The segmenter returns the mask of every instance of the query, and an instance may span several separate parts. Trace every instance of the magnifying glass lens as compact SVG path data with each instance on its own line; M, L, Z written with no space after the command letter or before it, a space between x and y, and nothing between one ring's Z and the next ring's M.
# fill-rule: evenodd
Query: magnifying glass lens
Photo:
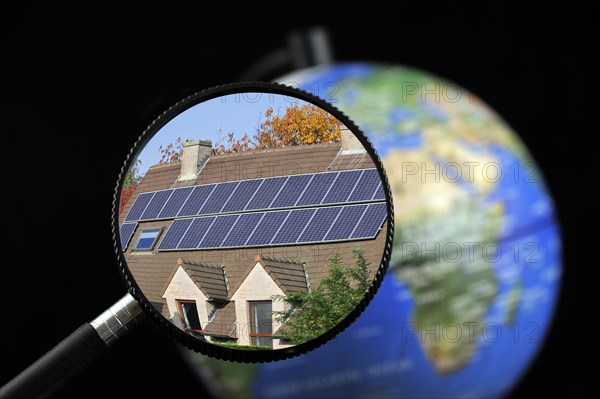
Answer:
M379 162L368 142L350 122L306 98L283 93L250 91L216 96L205 100L190 101L149 131L144 142L129 160L121 188L118 219L120 247L128 275L141 293L140 298L153 314L169 322L171 332L193 349L210 352L209 346L218 346L219 350L284 351L335 335L343 323L365 299L385 261L386 244L389 238L387 185Z

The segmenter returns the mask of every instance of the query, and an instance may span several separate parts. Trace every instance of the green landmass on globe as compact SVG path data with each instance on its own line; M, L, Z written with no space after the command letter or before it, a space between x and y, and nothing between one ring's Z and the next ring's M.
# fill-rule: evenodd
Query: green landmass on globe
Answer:
M221 387L222 397L341 397L500 397L510 389L532 359L541 339L529 341L523 336L505 334L503 341L484 340L486 326L493 324L510 332L514 326L532 324L543 334L553 309L560 277L560 238L554 217L552 201L527 149L514 131L489 107L474 95L458 85L413 68L365 63L359 64L334 64L301 71L279 79L329 100L358 124L372 142L383 162L391 187L394 205L394 246L388 276L381 289L386 297L378 303L378 296L359 319L335 341L302 357L272 365L233 365L202 357L191 358L212 385ZM536 245L533 253L510 252L516 240ZM500 247L504 252L501 258L494 254ZM378 335L361 338L365 331ZM533 263L527 263L527 256L533 255Z
M488 308L499 293L492 265L483 252L487 244L497 242L505 217L502 202L485 202L485 196L494 190L497 170L491 168L501 163L486 147L496 145L506 148L526 162L530 162L527 152L510 128L473 95L455 85L440 79L434 79L415 70L398 71L383 68L362 79L349 79L338 82L340 91L353 93L360 101L345 103L343 109L350 115L361 114L363 127L367 132L394 131L401 136L419 135L419 145L397 148L392 147L382 159L390 180L394 202L396 231L392 265L395 275L409 286L415 302L415 308L412 318L425 353L439 373L452 372L467 364L475 352ZM462 329L473 328L467 335L462 330L459 339L443 336L443 328L454 322ZM520 291L514 290L506 314L513 314L518 303ZM459 169L465 184L456 184ZM401 114L396 118L390 118L394 113ZM367 99L376 94L377 98Z

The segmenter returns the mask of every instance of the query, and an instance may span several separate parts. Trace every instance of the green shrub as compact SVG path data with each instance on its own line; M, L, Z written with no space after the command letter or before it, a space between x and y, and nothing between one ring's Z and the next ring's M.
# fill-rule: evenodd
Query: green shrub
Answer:
M240 345L234 342L211 342L211 344L237 350L248 350L253 351L272 350L272 348L271 347L261 346L254 346Z
M339 324L362 300L370 285L368 277L368 265L362 249L353 249L355 260L354 266L346 266L342 264L342 258L339 253L334 254L330 260L328 276L322 279L316 288L309 292L293 292L283 296L274 296L273 300L282 300L290 304L291 308L286 311L273 311L275 320L285 325L278 332L285 338L297 344L309 341L327 332Z

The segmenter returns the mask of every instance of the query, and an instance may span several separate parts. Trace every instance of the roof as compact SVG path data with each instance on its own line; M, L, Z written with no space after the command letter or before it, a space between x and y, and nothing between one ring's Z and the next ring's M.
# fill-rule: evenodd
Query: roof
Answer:
M340 151L336 156L331 163L329 170L341 170L362 169L366 168L373 167L373 163L368 153L358 153L342 154Z
M228 296L228 290L226 277L224 267L201 262L179 259L177 263L187 273L190 278L209 300L226 300Z
M307 277L303 263L291 259L283 258L276 258L265 256L261 257L257 256L258 260L263 266L265 270L285 294L292 292L308 292L308 284L306 278Z
M252 151L240 153L211 156L196 180L188 180L185 185L196 185L268 177L284 176L305 173L313 173L331 170L331 165L341 149L341 143L320 144ZM145 192L165 189L182 186L177 180L180 173L181 161L169 164L160 164L150 167L138 185L135 192L126 205L120 215L120 223L127 213L138 195ZM341 170L344 168L337 168L333 170Z
M336 252L340 254L344 263L351 264L354 260L351 250L359 246L364 249L372 276L376 272L381 260L387 228L385 222L382 230L374 240L338 242L330 244L312 244L266 247L177 251L155 251L151 253L135 253L131 245L125 252L128 266L136 281L150 302L157 304L165 303L163 293L177 266L178 259L185 260L188 275L195 276L197 284L204 293L208 286L198 270L213 270L209 267L224 267L229 298L255 264L255 256L260 255L265 269L285 293L314 286L328 273L327 265L332 254ZM375 166L371 159L363 154L340 154L341 143L310 145L214 156L210 158L195 181L194 185L267 177L284 176L338 170L370 168ZM121 223L140 193L175 187L180 171L180 163L152 166L139 183L135 192L121 213ZM173 220L140 221L130 241L135 243L142 229L160 227L167 231ZM216 291L207 291L216 298L223 298L223 286L219 283ZM162 315L169 317L168 306L162 306ZM211 266L204 269L193 266ZM302 269L303 264L306 274Z
M215 306L223 306L217 310L212 321L207 324L202 333L206 335L221 337L237 338L236 320L235 305L235 301L231 301L224 304L218 305Z

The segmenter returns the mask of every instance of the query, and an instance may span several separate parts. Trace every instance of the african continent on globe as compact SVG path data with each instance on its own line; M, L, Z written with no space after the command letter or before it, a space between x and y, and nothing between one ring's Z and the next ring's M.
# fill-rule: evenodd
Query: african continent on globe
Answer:
M372 303L358 320L331 343L300 357L269 364L238 365L193 355L189 360L222 397L287 398L325 397L330 398L388 397L393 398L503 397L516 383L540 347L549 324L557 298L561 272L561 243L553 204L533 160L521 140L502 119L474 95L455 84L419 70L397 66L360 63L323 66L297 72L279 79L326 99L348 115L369 137L382 159L391 184L396 218L393 255L389 273Z

